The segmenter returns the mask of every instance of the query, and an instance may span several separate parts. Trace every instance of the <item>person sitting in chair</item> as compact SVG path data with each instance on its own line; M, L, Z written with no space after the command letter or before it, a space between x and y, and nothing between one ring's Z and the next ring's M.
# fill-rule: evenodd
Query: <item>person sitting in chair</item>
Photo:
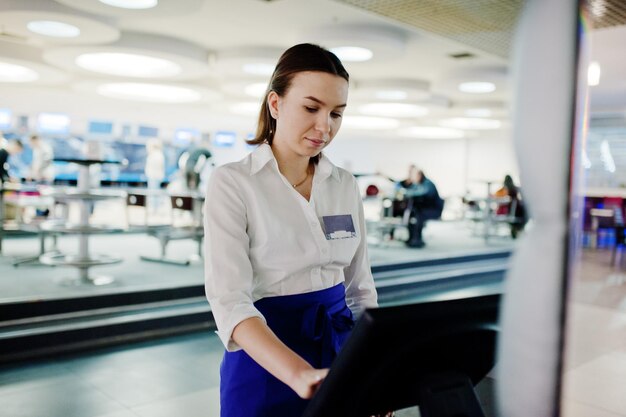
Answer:
M511 235L514 240L517 237L520 231L523 230L527 221L527 214L523 202L520 189L514 182L510 175L506 175L503 182L503 186L492 195L495 197L509 197L508 203L498 207L496 211L496 215L506 215L510 216Z
M407 205L404 214L405 221L409 232L409 239L405 242L408 247L420 248L425 245L422 236L422 231L426 220L440 218L443 209L444 201L440 197L436 187L432 181L425 176L422 170L417 169L413 170L414 176L413 181L404 181L398 185L404 189L404 196L407 201Z

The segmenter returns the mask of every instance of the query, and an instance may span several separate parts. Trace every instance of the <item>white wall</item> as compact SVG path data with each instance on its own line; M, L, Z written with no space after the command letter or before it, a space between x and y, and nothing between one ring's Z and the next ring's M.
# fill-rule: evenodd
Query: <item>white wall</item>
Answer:
M467 151L467 178L468 182L467 187L471 194L476 195L485 195L487 186L485 181L493 181L495 185L491 187L494 192L502 183L504 176L508 174L512 176L517 185L519 182L519 171L510 134L507 132L504 134L487 138L474 138L466 140L468 144Z
M422 140L388 139L383 136L362 138L357 140L358 134L341 132L325 152L337 165L350 167L353 172L362 173L380 172L384 175L397 179L402 179L406 177L408 166L412 163L423 169L426 175L433 180L442 195L446 197L464 195L467 190L473 195L486 195L486 185L484 181L492 181L496 184L500 184L507 173L517 180L518 171L510 137L507 130L494 135L484 134L478 137L450 140Z

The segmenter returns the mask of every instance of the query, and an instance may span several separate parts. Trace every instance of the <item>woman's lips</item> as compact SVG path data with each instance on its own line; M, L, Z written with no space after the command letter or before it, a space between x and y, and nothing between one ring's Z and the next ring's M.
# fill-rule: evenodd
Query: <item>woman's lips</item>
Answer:
M323 139L305 138L309 141L315 146L319 147L324 145L326 143Z

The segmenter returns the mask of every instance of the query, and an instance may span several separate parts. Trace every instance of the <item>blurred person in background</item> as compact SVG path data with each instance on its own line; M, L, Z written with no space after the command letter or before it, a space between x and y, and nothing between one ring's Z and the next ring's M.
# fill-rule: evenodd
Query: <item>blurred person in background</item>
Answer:
M0 183L4 183L10 179L9 174L9 165L8 160L10 156L19 154L25 149L21 141L17 139L13 139L6 142L5 146L0 146ZM11 179L17 181L20 179Z
M498 204L495 215L505 215L510 216L511 236L515 239L520 231L523 230L527 220L527 215L519 187L514 182L510 175L506 175L503 182L503 186L492 195L497 198L508 197L509 199L506 203Z
M29 140L29 144L32 150L32 160L29 174L27 179L36 182L48 184L52 184L55 176L53 162L54 156L52 147L44 141L37 135L32 135Z
M434 183L424 175L423 171L418 169L412 164L409 171L409 178L399 183L407 203L404 216L409 232L409 238L406 242L406 246L414 248L420 248L425 246L422 236L423 228L426 220L440 218L443 210L444 200L440 198L438 191Z
M158 210L161 200L158 194L165 176L165 158L160 140L155 138L147 141L146 146L147 153L145 167L145 173L147 180L147 189L149 193L148 204L148 210L154 212Z

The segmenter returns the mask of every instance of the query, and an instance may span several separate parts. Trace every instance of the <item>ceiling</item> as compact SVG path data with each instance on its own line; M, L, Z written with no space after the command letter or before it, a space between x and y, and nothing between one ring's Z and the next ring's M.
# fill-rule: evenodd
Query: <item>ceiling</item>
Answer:
M298 42L313 42L329 47L359 42L374 50L374 58L367 62L345 62L352 77L348 115L354 118L348 129L359 129L362 121L359 117L385 114L365 110L362 105L383 101L417 105L427 109L428 114L399 117L404 108L395 109L389 117L398 123L383 128L386 135L395 136L409 128L450 126L450 118L487 115L506 129L508 115L506 110L511 95L507 81L509 41L523 0L391 0L387 1L365 0L160 0L156 7L143 10L129 10L106 5L97 0L0 0L0 70L2 62L28 66L40 74L38 81L16 83L0 82L1 107L12 107L13 103L29 102L34 111L43 111L36 106L44 102L48 111L99 112L110 115L116 111L126 113L118 117L156 118L151 123L177 124L188 115L211 114L210 120L217 123L253 123L259 98L246 96L245 87L252 83L266 83L268 76L245 74L240 67L247 62L273 63L282 50ZM626 62L623 41L626 37L626 27L614 0L602 3L604 9L599 9L603 20L613 22L594 32L592 38L592 59L599 61L603 70L600 85L592 88L592 111L622 114L626 111ZM155 78L108 75L83 69L73 62L78 55L88 52L137 52L176 62L178 73L168 73L169 68ZM187 88L192 102L152 104L102 96L101 83L112 81L165 84L170 87ZM66 21L82 28L80 37L60 39L37 35L25 28L30 20ZM495 84L496 90L490 93L474 94L459 92L459 82L486 81ZM405 99L375 98L381 89L403 89L408 93ZM252 103L253 111L232 108L239 103ZM460 127L467 136L482 134L465 126ZM95 61L96 71L106 67L108 62ZM427 131L426 135L437 137L437 131ZM201 116L196 116L195 123L202 124ZM129 92L122 85L121 94ZM68 102L80 103L70 108ZM155 111L141 113L146 108ZM202 129L217 128L204 125Z

